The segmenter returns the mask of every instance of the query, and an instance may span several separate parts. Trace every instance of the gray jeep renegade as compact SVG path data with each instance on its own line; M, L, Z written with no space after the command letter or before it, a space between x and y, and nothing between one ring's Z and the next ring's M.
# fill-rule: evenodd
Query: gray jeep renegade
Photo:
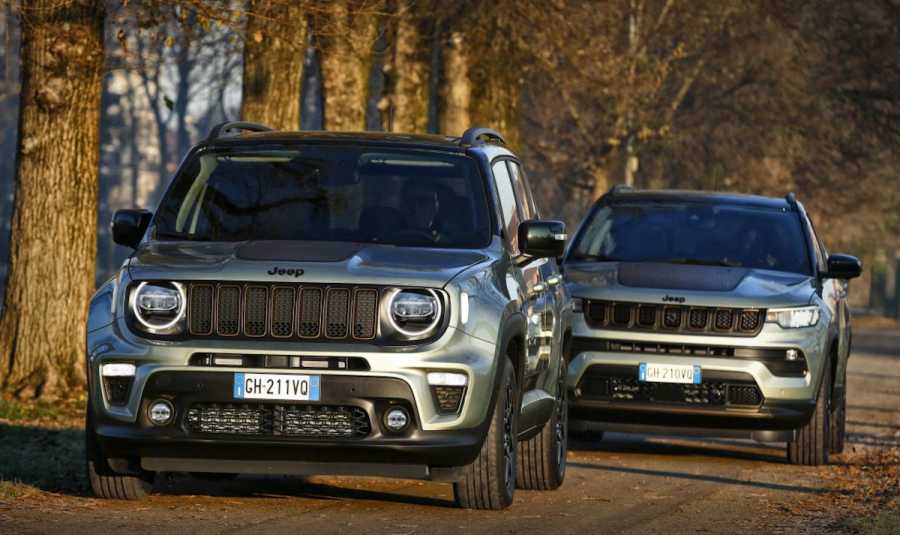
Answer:
M220 124L187 155L155 213L126 209L115 214L112 229L115 242L135 249L116 275L91 298L87 340L90 401L87 418L87 466L91 485L97 496L135 500L149 494L156 471L190 472L211 479L242 473L383 476L452 482L460 507L501 510L512 504L514 488L556 489L565 477L567 413L564 358L571 332L571 306L556 263L566 240L564 224L539 219L521 164L496 131L472 128L460 138L421 135L308 132L288 133L249 123Z
M572 429L594 433L606 431L735 437L788 442L788 461L804 465L825 464L829 454L843 451L846 396L846 368L851 339L850 314L846 299L847 280L861 275L860 261L846 255L828 255L801 203L791 195L781 199L742 195L676 191L639 191L617 186L598 200L577 231L562 266L576 308L569 376Z

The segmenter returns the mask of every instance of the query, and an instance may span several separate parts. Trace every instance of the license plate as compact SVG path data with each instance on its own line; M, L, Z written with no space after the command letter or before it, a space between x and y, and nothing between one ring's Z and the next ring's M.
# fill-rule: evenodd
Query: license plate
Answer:
M234 373L234 399L243 399L285 400L296 401L320 401L320 376L316 375L261 374L248 373Z
M639 381L644 382L676 383L691 384L701 384L701 367L696 365L655 364L653 363L640 363L639 368Z

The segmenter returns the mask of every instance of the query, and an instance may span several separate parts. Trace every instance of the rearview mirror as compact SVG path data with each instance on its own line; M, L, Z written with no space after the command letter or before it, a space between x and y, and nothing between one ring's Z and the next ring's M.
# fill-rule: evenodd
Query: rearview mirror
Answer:
M560 257L564 254L567 236L564 222L554 221L530 220L520 224L518 231L519 248L523 256L530 259L539 258L551 258Z
M860 260L850 255L834 254L828 257L827 262L827 271L820 274L822 278L843 279L851 279L859 277L862 273L862 266Z
M147 210L117 210L112 217L111 230L113 241L117 244L126 246L136 248L142 239L150 223L153 214Z

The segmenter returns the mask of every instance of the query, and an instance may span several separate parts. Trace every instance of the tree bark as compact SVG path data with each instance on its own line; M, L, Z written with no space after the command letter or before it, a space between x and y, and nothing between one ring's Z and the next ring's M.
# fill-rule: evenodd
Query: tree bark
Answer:
M327 0L320 3L321 15L316 22L316 34L321 53L321 65L324 99L324 129L335 131L363 131L366 127L366 115L368 99L369 73L371 68L373 47L376 40L378 16L385 10L382 0Z
M385 65L387 84L385 97L388 101L380 106L385 114L385 126L391 122L391 109L393 132L426 133L428 125L429 99L429 79L431 72L431 56L436 20L433 2L426 0L395 0L392 10L395 18L389 44L389 58Z
M444 19L441 40L442 74L440 82L439 122L441 134L458 136L471 126L485 126L499 131L513 150L519 150L519 88L520 70L516 55L513 24L500 13L500 8L489 3L479 3L478 10L470 12L463 17L452 16Z
M98 179L100 102L104 61L104 3L99 0L24 0L23 7L21 62L22 82L16 167L15 201L12 225L10 262L0 332L0 387L21 397L52 398L85 384L85 340L88 303L94 288Z
M244 55L244 72L240 115L242 120L265 124L279 130L293 131L300 129L301 111L301 92L306 41L308 8L305 2L294 0L250 0Z

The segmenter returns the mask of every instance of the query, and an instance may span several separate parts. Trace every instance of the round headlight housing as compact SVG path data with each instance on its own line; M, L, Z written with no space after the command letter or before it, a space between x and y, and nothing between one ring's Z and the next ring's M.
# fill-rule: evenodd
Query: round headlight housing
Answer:
M134 316L141 326L151 331L166 331L171 329L183 319L185 306L185 295L183 287L174 283L151 282L142 282L137 286L132 299L132 308Z
M429 289L404 289L394 291L388 302L387 316L393 329L397 332L411 338L423 338L435 332L442 320L442 302L436 291Z

